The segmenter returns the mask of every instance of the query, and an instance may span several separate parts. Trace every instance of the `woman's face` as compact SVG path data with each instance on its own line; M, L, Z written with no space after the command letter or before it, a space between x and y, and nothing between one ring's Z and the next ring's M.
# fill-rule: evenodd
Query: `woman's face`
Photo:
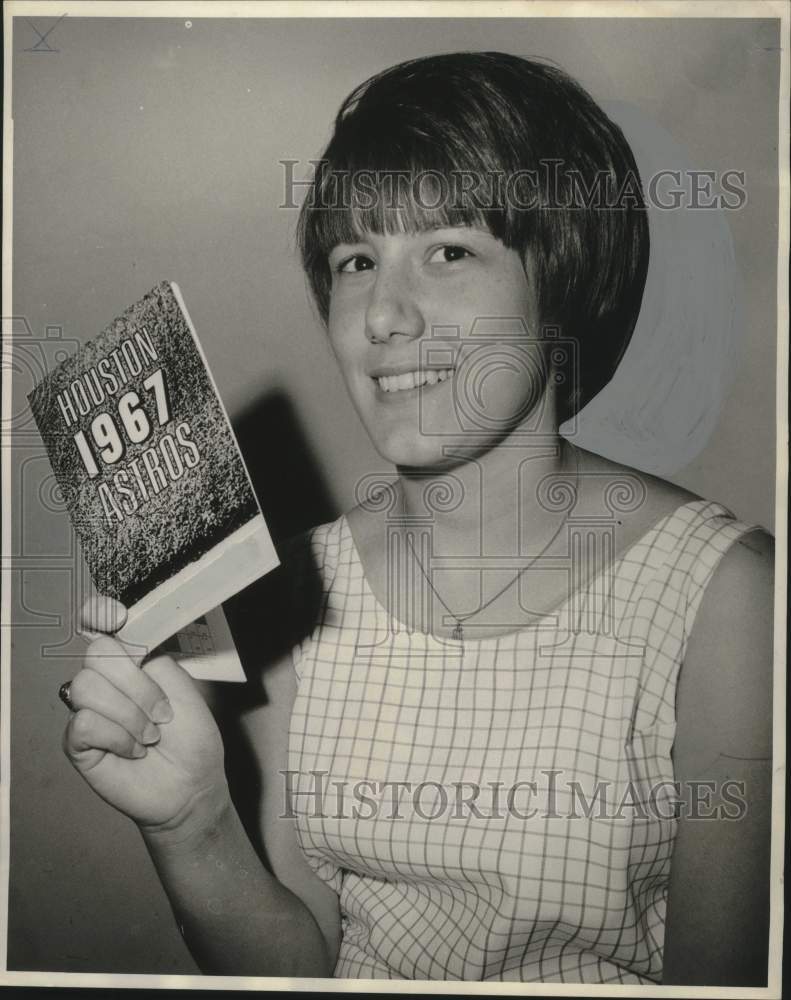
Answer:
M492 448L541 405L547 384L543 369L536 298L529 257L526 269L519 254L483 229L465 226L392 234L366 233L362 242L336 245L329 257L332 281L329 315L329 336L353 402L377 450L386 459L401 467L434 468L456 464L452 452L462 443L469 458Z

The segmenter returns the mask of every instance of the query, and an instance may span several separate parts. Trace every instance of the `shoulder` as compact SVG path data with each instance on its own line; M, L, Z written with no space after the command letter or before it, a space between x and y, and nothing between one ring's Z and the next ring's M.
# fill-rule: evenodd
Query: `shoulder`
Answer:
M315 525L309 528L276 543L276 549L283 568L287 570L298 567L303 561L313 556L319 555L332 546L333 542L341 535L343 521L346 515L342 515L334 520Z
M756 528L745 533L735 540L719 560L703 595L689 641L690 653L717 652L721 662L732 662L725 641L736 643L734 648L750 654L750 659L755 662L757 654L771 648L774 602L774 545L772 537L762 529ZM709 656L705 661L709 666L700 669L712 670Z
M317 525L277 543L276 548L281 565L271 574L273 583L288 599L294 599L308 587L314 588L331 578L339 558L345 534L344 525L345 514L336 519Z
M711 565L715 567L700 598L689 635L676 690L677 733L673 759L685 774L695 773L699 766L707 767L718 754L764 757L771 752L771 703L773 679L773 626L774 580L773 538L762 529L749 530L732 542L728 539L729 524L739 525L723 515L721 536L712 528L712 545L701 556L694 572L704 581ZM656 477L584 451L584 469L616 479L626 476L640 481L639 502L622 517L622 544L624 548L684 506L703 499L699 495ZM721 546L728 546L720 556Z
M281 564L272 576L276 586L282 590L288 599L295 599L307 590L324 589L334 574L347 533L344 526L345 514L334 520L320 524L278 543L276 547Z
M624 548L653 528L665 517L673 513L686 504L703 499L697 494L651 474L613 461L579 448L581 467L581 490L583 494L587 489L598 499L602 492L602 485L623 486L624 505L618 511L618 521L622 536L621 544ZM586 482L586 476L590 481L590 487Z
M766 618L772 612L774 584L774 540L769 533L760 528L754 528L740 536L730 547L719 562L704 597L701 611L706 610L705 616L699 615L695 626L696 632L704 627L707 620L714 616L724 618L723 611L739 611L743 609L752 609L757 617Z
M695 761L720 754L754 758L771 756L771 736L773 669L774 571L773 540L767 532L757 529L739 537L721 558L703 595L690 635L677 689L677 753L680 762L687 760L687 769L695 770Z

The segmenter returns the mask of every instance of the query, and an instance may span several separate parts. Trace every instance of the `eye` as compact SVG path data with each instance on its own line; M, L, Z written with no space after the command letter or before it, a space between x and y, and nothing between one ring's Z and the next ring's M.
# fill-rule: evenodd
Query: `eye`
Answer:
M355 254L341 260L335 267L334 270L339 273L355 273L372 269L375 265L373 259L363 254Z
M449 244L439 247L434 251L429 259L429 263L452 263L474 255L466 248L460 245Z

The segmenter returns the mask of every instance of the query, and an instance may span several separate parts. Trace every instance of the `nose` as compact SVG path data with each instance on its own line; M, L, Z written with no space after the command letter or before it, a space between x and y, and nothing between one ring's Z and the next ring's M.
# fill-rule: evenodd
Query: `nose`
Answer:
M414 295L406 269L402 266L380 263L371 291L365 318L367 338L373 343L384 343L397 335L412 339L420 336L426 328L423 315Z

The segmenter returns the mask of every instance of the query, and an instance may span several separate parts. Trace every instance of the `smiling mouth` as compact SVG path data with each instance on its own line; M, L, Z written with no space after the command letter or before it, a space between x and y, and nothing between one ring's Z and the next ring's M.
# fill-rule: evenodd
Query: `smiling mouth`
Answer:
M403 374L375 377L374 380L384 392L391 393L418 388L426 384L433 385L451 379L455 372L455 368L447 368L443 369L430 369L405 373Z

